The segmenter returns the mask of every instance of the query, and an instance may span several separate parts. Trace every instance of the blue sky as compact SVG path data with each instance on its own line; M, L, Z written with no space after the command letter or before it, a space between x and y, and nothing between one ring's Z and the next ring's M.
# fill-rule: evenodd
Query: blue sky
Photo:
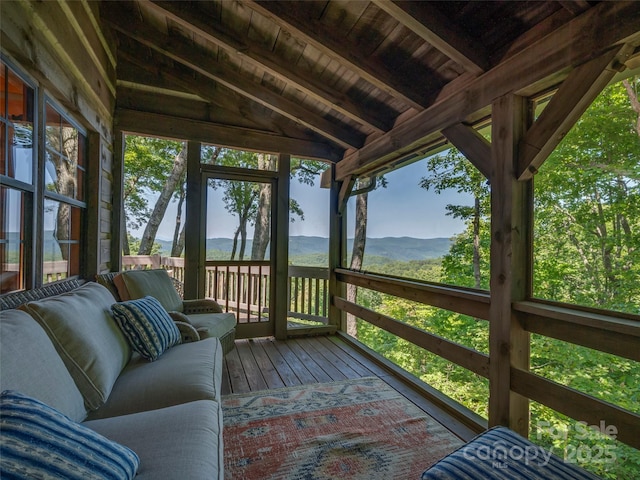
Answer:
M372 238L408 236L418 238L450 237L462 231L464 227L462 222L445 215L445 208L448 203L471 205L471 197L452 192L446 192L439 194L419 188L418 183L427 171L423 161L419 161L385 175L388 183L387 188L380 188L370 193L368 208L369 212L368 237ZM296 220L290 226L290 235L299 235L329 237L329 190L319 188L319 177L315 186L309 186L294 182L291 186L291 197L297 200L304 213L305 221ZM232 237L238 221L224 210L219 192L211 190L212 194L209 203L209 210L216 213L209 220L208 237ZM176 203L172 203L157 237L171 240L173 233L173 228L171 224L175 218ZM350 198L348 206L348 237L353 237L353 225L355 210L355 198ZM251 239L252 229L248 234Z

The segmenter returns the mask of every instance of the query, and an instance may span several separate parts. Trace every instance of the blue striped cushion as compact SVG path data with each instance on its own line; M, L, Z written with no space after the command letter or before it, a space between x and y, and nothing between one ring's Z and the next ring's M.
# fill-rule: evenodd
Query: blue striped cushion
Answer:
M422 474L422 480L539 480L599 480L599 477L575 465L566 462L541 447L534 444L506 427L493 427L439 461Z
M114 316L130 343L132 348L145 358L152 361L156 360L164 351L180 342L181 338L180 331L159 301L153 297L147 296L143 298L112 304L112 309Z
M101 480L110 479L119 480L130 479L135 476L140 463L138 456L130 449L112 441L92 430L73 421L61 413L39 401L15 391L6 390L0 396L0 477L10 479L37 479Z

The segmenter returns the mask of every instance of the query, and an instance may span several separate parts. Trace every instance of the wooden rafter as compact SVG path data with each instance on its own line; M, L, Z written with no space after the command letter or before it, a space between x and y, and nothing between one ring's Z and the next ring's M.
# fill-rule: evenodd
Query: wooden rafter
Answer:
M283 64L282 60L277 54L254 43L248 43L247 39L239 40L220 23L208 18L201 13L196 14L189 10L180 7L180 2L149 2L149 5L183 27L192 31L222 48L234 52L241 52L243 60L267 72L276 78L292 86L317 101L359 123L367 126L379 132L390 130L390 122L385 120L381 114L364 105L355 104L348 96L335 91L331 91L316 77L299 69L292 69Z
M345 42L344 38L339 38L334 31L321 23L308 18L304 18L291 8L290 2L260 1L242 0L251 8L266 16L286 30L314 47L326 55L351 69L371 84L390 95L401 100L411 107L421 110L430 103L429 96L410 85L402 78L388 69L374 58L360 54L358 49L355 45Z
M276 153L284 150L299 157L315 159L336 161L339 157L339 152L331 148L325 143L294 139L274 135L267 132L248 129L241 129L213 123L182 118L176 122L175 117L159 114L142 112L126 109L116 109L115 123L120 130L142 134L175 138L189 138L196 141L252 150L258 145L262 145L262 151ZM243 130L243 135L238 135L239 130Z
M111 10L111 15L106 19L114 29L163 55L228 88L320 134L345 148L357 148L363 144L364 140L363 136L355 132L349 131L338 126L333 122L310 112L296 102L286 99L268 88L240 76L230 67L212 59L210 55L200 51L187 41L167 36L156 30L118 15Z
M609 68L616 57L620 54L621 48L617 47L607 52L603 55L577 68L568 76L539 117L533 124L521 141L517 172L517 176L521 181L531 178L597 96L616 74L616 70Z
M450 20L438 10L436 6L429 2L378 0L372 0L376 5L422 38L434 47L442 52L464 68L467 72L479 74L488 69L488 58L478 41L470 37L463 31L452 25Z
M455 91L392 130L370 142L358 151L347 156L337 164L336 179L340 180L349 175L365 173L373 170L418 148L428 142L440 130L464 121L466 117L487 106L495 99L511 91L518 91L574 65L578 64L615 44L638 39L638 19L640 15L640 3L630 2L603 2L534 43L526 49L514 54L473 81L463 89ZM615 29L609 28L613 24L617 25ZM592 32L599 32L596 37Z
M443 130L442 133L486 178L490 178L491 172L491 144L473 128L467 125L461 124L457 124Z

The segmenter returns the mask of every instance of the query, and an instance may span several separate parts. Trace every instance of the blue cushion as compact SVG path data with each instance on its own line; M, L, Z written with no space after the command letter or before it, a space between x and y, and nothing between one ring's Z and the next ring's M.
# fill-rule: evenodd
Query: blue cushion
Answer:
M575 465L566 462L541 447L534 444L506 427L493 427L439 461L422 474L422 480L526 480L601 480L599 477Z
M75 480L96 479L130 479L134 477L140 464L138 456L131 449L110 440L90 429L73 421L61 413L39 401L15 391L5 390L0 396L0 477L10 479L54 478Z
M147 296L140 299L113 304L111 308L117 321L130 343L132 348L145 358L152 361L157 359L164 351L180 342L181 338L180 331L159 301L153 297Z

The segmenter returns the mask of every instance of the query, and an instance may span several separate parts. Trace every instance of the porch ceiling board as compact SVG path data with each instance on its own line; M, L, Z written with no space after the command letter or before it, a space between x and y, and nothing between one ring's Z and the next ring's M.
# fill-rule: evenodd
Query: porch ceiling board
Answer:
M628 44L628 52L640 44L640 2L549 1L512 4L508 2L413 2L401 0L288 2L252 0L197 2L133 1L101 2L100 16L117 37L117 85L136 89L132 63L147 72L140 76L141 90L157 87L194 97L194 115L185 117L197 123L209 121L228 132L240 126L237 136L245 147L249 140L241 136L245 127L282 139L279 151L292 142L324 143L332 161L337 161L336 180L388 169L446 135L462 150L471 151L486 175L492 163L485 161L487 145L466 129L489 114L493 100L511 91L527 97L558 86L572 71L614 47ZM129 95L127 109L152 108L146 100L138 103ZM216 112L207 118L197 98ZM542 161L546 150L528 162L535 167ZM151 112L170 115L172 110L156 107ZM185 98L170 107L184 109Z

